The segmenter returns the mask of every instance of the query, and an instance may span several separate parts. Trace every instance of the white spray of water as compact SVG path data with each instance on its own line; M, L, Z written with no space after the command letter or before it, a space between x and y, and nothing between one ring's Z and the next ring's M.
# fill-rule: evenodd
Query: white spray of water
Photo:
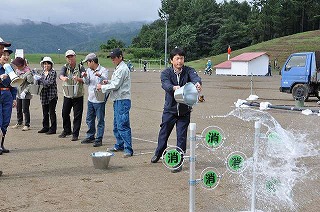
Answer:
M231 203L239 202L238 209L247 209L250 207L253 163L253 159L250 150L253 151L254 126L254 122L260 120L262 124L258 153L258 161L256 171L257 176L256 197L256 208L266 211L295 211L302 207L310 201L310 197L318 196L318 191L311 192L306 190L310 183L318 179L318 174L317 170L302 162L311 158L317 160L320 154L315 142L310 140L310 134L294 131L284 130L281 126L269 113L247 107L233 109L229 114L223 116L205 115L201 115L202 119L208 119L215 121L221 118L229 123L226 128L223 129L227 136L226 141L223 147L217 150L213 150L209 151L205 148L197 148L197 154L199 160L204 162L196 164L198 168L204 168L207 166L213 166L220 169L222 176L221 184L229 195L227 195L231 205L234 211L237 207ZM246 152L248 158L246 162L247 167L242 173L236 174L230 173L225 169L223 169L225 157L231 152L239 150ZM246 122L252 122L252 129L243 126L250 125L232 121L232 117L238 118ZM208 205L208 209L217 208L216 204ZM298 192L302 188L307 194ZM245 203L244 199L248 202L241 208L241 204ZM203 145L198 143L197 147L201 147ZM243 192L246 195L240 195L239 192ZM229 210L227 207L221 210ZM229 180L232 184L227 184ZM236 189L237 185L241 186ZM234 195L229 194L235 192ZM306 186L305 188L300 186Z
M281 126L269 113L249 108L237 108L224 117L233 116L245 121L256 121L260 120L266 128L265 135L261 130L261 135L259 143L257 170L257 174L258 178L257 182L258 186L256 191L258 202L260 201L264 206L272 204L277 209L281 208L284 205L289 206L292 210L295 206L293 199L293 188L298 182L302 181L308 177L308 168L298 163L301 158L319 155L319 151L315 149L311 143L308 143L306 135L300 134L294 134L282 128ZM248 167L245 175L250 181L249 171L252 170L252 158L249 158L248 163ZM246 183L248 186L250 183Z

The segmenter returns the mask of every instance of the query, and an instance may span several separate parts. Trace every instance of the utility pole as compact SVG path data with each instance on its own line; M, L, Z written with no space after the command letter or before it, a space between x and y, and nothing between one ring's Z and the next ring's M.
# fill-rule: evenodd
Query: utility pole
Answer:
M165 69L167 66L167 27L169 18L169 14L166 13L161 9L158 10L160 18L165 21L165 60L164 58Z

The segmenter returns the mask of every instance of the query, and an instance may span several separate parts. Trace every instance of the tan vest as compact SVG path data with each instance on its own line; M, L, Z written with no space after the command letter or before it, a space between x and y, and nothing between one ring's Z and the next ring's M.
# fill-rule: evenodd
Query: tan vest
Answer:
M79 65L75 65L77 66L73 69L71 68L69 64L65 64L66 69L66 75L69 79L67 81L63 81L63 84L62 82L64 96L70 98L75 98L80 97L84 95L83 84L82 82L77 82L73 80L73 76L81 77L81 70L79 69Z

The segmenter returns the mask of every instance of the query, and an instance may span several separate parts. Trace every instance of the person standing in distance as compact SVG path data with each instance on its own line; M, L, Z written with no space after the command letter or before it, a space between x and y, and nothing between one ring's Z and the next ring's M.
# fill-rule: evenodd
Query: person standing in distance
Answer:
M182 49L178 48L174 48L170 54L170 61L172 66L164 70L161 74L161 85L165 92L165 100L163 112L162 117L162 122L160 125L160 129L158 137L158 145L155 151L155 153L151 160L152 163L156 163L160 158L167 147L167 142L170 135L175 125L176 125L177 142L177 146L186 152L187 136L187 132L190 121L190 118L192 107L181 103L177 103L173 96L175 91L189 82L192 82L196 87L199 93L202 89L201 83L202 85L201 79L193 68L184 65L184 61L185 53ZM172 171L175 172L181 171L182 167L181 165L180 168Z
M110 151L114 151L115 152L120 151L124 151L124 157L130 157L133 155L131 130L130 123L131 94L131 82L130 71L125 63L122 51L118 48L111 50L108 58L111 58L112 62L116 67L110 80L106 81L104 85L98 84L97 89L101 89L103 93L110 92L110 97L113 102L114 116L114 125L113 129L114 135L116 139L116 143Z
M63 90L64 94L64 97L62 111L63 125L63 129L62 133L57 137L61 138L65 138L67 136L72 134L72 138L71 141L78 141L79 133L81 126L83 110L84 97L82 73L84 73L85 69L82 65L82 63L78 64L76 62L76 53L72 50L67 50L65 54L66 59L67 63L61 68L61 72L59 78L63 81L62 86L76 87L77 92L70 96ZM73 130L71 130L71 125L70 114L73 107Z

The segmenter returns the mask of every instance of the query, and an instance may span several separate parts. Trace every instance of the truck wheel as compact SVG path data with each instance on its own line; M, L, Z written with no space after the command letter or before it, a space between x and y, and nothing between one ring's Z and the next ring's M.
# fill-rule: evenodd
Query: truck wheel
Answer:
M306 102L309 96L309 90L307 85L301 84L297 84L293 87L292 91L292 95L295 100L297 100L303 98Z

